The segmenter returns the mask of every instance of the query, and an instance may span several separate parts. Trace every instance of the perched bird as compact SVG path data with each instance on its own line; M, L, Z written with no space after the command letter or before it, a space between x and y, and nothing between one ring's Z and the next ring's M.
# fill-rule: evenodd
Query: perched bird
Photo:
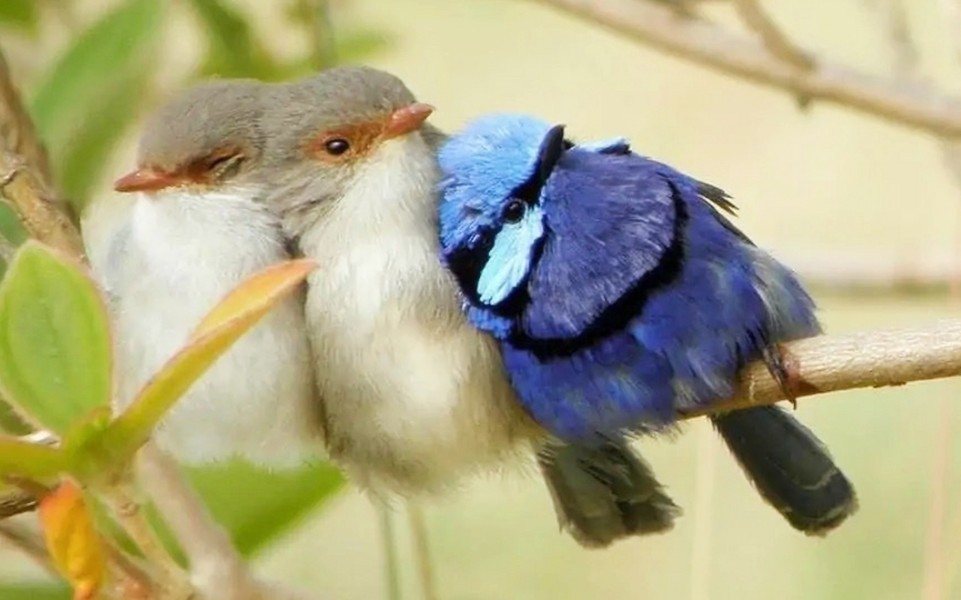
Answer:
M791 271L756 246L718 210L734 211L725 192L634 152L623 138L579 147L565 138L564 129L524 115L496 114L475 119L443 145L438 156L443 175L439 218L444 261L458 281L470 322L498 339L506 368L522 405L538 423L567 443L603 445L632 434L664 432L674 427L679 411L703 407L734 393L738 369L753 359L763 359L782 384L786 376L777 343L819 333L813 302ZM711 417L714 425L762 496L798 530L814 535L828 532L856 510L855 492L817 437L781 408L764 406Z
M262 182L265 136L260 119L272 88L255 81L224 81L195 86L164 105L149 119L139 144L137 169L115 181L115 190L138 195L94 271L106 291L114 323L118 366L117 401L120 407L128 405L139 389L184 343L206 313L233 288L256 271L289 258L279 221L260 201L268 193ZM281 303L243 337L185 394L162 424L156 438L159 447L186 463L207 463L239 456L267 466L294 466L307 457L323 451L321 405L315 391L303 311L303 295L295 295ZM88 246L102 241L88 239Z
M281 216L286 234L298 243L302 253L325 266L309 276L306 315L319 391L326 400L324 428L330 455L347 470L353 480L374 491L408 494L443 491L470 473L495 465L536 447L563 524L585 545L606 545L621 536L669 528L676 510L639 456L618 439L605 448L551 444L548 433L528 417L509 385L496 341L469 324L461 310L455 281L441 263L436 214L439 176L435 150L445 136L425 122L433 108L418 101L397 77L368 67L340 67L286 87L286 96L270 105L264 126L272 132L267 141L268 205Z

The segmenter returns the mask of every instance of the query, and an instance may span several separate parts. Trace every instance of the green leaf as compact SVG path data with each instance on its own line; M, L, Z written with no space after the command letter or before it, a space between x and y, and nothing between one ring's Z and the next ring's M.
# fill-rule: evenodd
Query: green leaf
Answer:
M28 239L29 235L20 220L15 210L5 201L0 201L0 234L12 245L16 247L20 245Z
M4 396L24 417L57 434L66 434L73 422L97 408L109 405L112 388L112 364L110 332L104 303L94 283L76 264L32 239L21 246L13 260L8 273L0 285L0 385Z
M0 436L0 475L14 475L31 479L45 479L67 470L69 466L66 454L61 451L56 447L32 443L6 436Z
M324 463L307 466L299 470L270 472L258 469L240 459L221 465L189 469L188 474L191 482L211 511L214 518L228 530L239 551L246 556L250 556L281 535L342 488L345 481L337 469Z
M283 262L263 269L245 280L233 290L206 315L183 348L169 360L146 384L131 404L107 429L102 444L117 460L129 457L147 441L156 426L175 403L214 363L238 339L262 318L280 301L298 288L316 264L308 258Z
M168 1L161 0L125 0L78 36L57 61L32 98L31 109L41 136L50 150L54 171L61 174L66 182L82 182L77 189L65 188L67 195L75 200L82 199L78 192L85 192L85 179L73 173L64 173L68 163L77 164L76 152L88 152L103 155L105 146L119 135L132 120L134 109L142 99L146 85L131 85L139 81L133 75L149 73L160 55L156 50ZM93 119L112 130L109 134L94 131L88 124ZM117 110L121 92L126 92L129 105ZM94 179L100 168L85 178ZM93 165L102 168L106 161Z
M38 7L39 0L0 0L0 24L7 24L34 31L38 23L39 14Z
M62 584L20 584L4 583L0 585L0 597L4 600L70 600L72 596L70 588Z
M207 53L206 62L202 70L204 74L225 77L251 77L267 80L277 78L277 70L271 58L264 47L257 41L251 28L241 15L218 0L189 0L202 25L207 39Z

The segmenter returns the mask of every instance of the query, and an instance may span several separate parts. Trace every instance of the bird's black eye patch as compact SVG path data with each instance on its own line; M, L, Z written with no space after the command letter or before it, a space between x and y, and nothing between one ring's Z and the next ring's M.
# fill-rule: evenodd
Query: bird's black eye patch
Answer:
M333 156L339 156L347 152L350 148L350 144L346 139L337 137L327 140L324 144L324 148L327 153Z
M527 204L524 202L513 198L503 209L502 217L505 223L516 223L522 220L526 212Z

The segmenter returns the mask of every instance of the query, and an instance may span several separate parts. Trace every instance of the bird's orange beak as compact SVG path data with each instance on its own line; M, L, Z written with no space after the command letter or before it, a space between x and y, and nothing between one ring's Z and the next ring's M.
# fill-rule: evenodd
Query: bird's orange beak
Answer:
M386 127L383 133L383 139L389 139L410 133L418 129L433 111L434 107L424 103L415 103L399 109L392 113L388 119Z
M131 172L121 177L114 182L114 189L119 192L156 191L175 185L181 182L180 178L171 174L148 168L142 168Z

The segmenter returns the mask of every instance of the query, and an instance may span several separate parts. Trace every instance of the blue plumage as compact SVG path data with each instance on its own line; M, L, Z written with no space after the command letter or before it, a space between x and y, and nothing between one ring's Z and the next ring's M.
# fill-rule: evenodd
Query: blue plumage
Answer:
M624 139L585 148L564 143L561 129L527 117L498 115L477 120L442 148L439 159L445 178L442 185L441 236L445 257L467 297L471 322L501 339L505 362L520 397L535 419L561 438L572 441L629 431L660 429L674 421L677 410L693 408L731 394L735 373L746 361L758 358L770 343L818 333L813 302L790 271L758 249L702 196L707 187L668 166L630 152ZM551 152L550 145L562 149L547 173L540 157ZM509 206L523 212L518 223L510 223Z
M813 302L790 270L759 249L720 213L733 208L724 192L654 160L633 153L624 138L577 146L564 138L563 128L523 115L499 114L477 118L440 148L441 185L440 236L444 262L458 280L470 322L500 340L504 362L521 402L538 422L561 439L578 444L670 428L679 410L699 407L732 394L736 373L746 362L763 357L776 376L783 376L775 343L819 333ZM832 528L855 509L854 493L815 437L779 408L745 410L738 419L717 416L714 422L758 488L795 526L810 532Z

